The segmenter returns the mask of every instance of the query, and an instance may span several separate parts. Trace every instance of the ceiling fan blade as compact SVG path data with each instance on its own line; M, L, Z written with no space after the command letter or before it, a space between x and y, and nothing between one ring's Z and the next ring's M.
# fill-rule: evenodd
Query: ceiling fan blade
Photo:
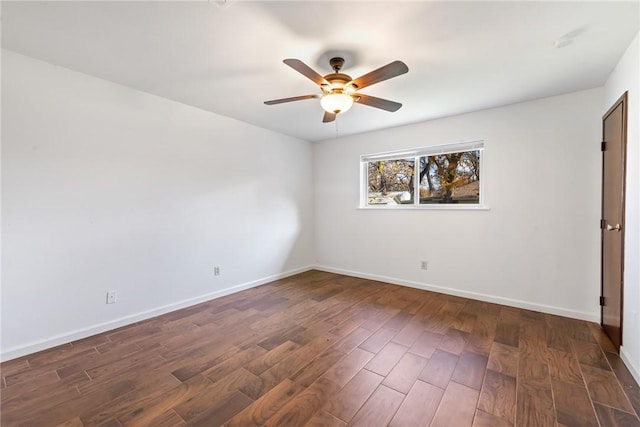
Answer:
M408 68L407 65L400 61L395 61L393 62L366 74L353 80L351 84L355 85L358 90L363 88L380 82L400 75L408 72Z
M358 93L353 95L355 102L377 108L392 112L399 110L403 104L392 101L385 99L374 97Z
M329 84L324 78L311 68L301 61L297 59L286 59L282 61L285 62L284 63L308 78L318 85Z
M326 123L334 121L336 117L336 114L327 112L325 110L323 118L323 123Z
M313 94L315 95L305 95L294 97L280 99L265 101L264 104L268 105L272 105L289 102L303 100L315 98L319 98L321 96Z

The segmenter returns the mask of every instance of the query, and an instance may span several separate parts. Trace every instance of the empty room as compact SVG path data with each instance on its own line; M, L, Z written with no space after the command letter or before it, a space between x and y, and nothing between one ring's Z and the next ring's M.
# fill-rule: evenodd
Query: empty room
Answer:
M0 420L1 427L176 426L610 427L640 424L640 1L286 1L206 0L198 1L1 1L1 147Z

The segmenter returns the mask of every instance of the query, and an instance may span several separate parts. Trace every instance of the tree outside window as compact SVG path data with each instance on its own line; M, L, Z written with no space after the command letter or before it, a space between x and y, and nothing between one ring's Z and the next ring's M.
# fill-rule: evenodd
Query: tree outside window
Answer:
M419 157L420 173L419 177L420 187L420 204L441 203L451 204L462 203L478 204L480 195L480 150L467 151Z
M406 158L408 159L386 160L382 160L368 163L368 204L413 204L413 183L415 164L415 158Z

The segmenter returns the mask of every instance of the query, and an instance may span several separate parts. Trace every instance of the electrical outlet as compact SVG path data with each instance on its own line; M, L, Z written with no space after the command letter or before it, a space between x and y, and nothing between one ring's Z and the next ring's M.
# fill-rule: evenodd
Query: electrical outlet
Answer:
M421 261L421 269L423 270L427 270L428 268L428 262L426 261Z
M216 266L214 266L213 271L214 276L219 276L220 274L220 267Z
M117 292L116 290L112 290L107 292L106 300L106 304L113 304L117 302Z

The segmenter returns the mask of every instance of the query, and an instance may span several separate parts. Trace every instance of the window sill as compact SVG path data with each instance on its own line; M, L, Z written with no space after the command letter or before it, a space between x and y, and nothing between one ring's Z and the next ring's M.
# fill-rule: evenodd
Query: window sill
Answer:
M396 205L362 206L358 206L356 210L462 210L485 211L490 211L490 206L466 205L437 205Z

